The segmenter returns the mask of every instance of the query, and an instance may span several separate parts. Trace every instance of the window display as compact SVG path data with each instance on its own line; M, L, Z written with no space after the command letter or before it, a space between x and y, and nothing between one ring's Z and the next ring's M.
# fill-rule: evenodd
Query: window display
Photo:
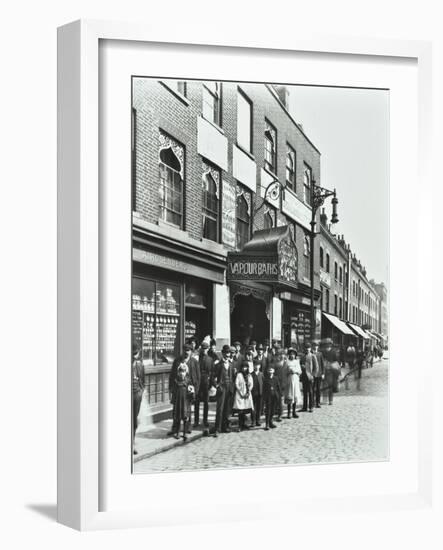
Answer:
M162 283L134 277L133 284L132 317L133 321L133 341L142 348L142 355L145 366L164 364L171 364L180 351L180 286L167 283Z

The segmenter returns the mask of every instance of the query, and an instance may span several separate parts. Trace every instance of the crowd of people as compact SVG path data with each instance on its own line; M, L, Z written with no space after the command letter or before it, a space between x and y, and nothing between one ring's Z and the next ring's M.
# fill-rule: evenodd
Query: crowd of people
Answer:
M375 351L358 349L351 345L346 348L335 348L330 338L320 342L306 343L301 354L296 348L282 348L277 342L258 344L254 340L246 347L237 341L230 345L225 345L218 352L215 340L204 339L199 346L195 338L190 338L184 346L182 354L174 360L169 378L169 389L171 397L173 422L169 435L179 439L181 433L184 440L194 427L200 426L201 407L203 412L202 423L207 432L215 437L219 434L233 431L233 417L238 416L236 431L241 431L264 425L266 431L276 428L276 423L281 422L282 418L295 419L299 417L298 412L313 412L315 408L320 408L322 392L326 394L328 404L332 406L334 394L337 390L341 369L345 363L360 376L363 365L372 366ZM216 401L215 423L210 427L208 419L209 403L212 399ZM194 407L194 420L192 423L192 403Z
M183 353L174 360L169 377L169 387L172 406L172 428L168 434L178 439L182 430L184 440L193 428L200 425L200 412L203 407L203 427L216 438L219 433L232 431L232 417L238 416L237 432L264 424L265 431L276 428L276 422L280 422L285 414L288 419L298 419L298 412L313 412L315 408L321 408L321 395L326 394L328 404L332 405L342 367L346 365L359 381L363 367L372 367L375 358L383 357L383 350L380 346L364 349L355 347L352 343L345 347L334 346L331 339L326 339L321 342L306 343L302 354L295 347L283 348L276 342L260 344L252 340L246 347L236 340L232 346L225 344L219 352L215 341L207 337L198 345L196 338L190 338L183 347ZM132 376L133 402L133 438L137 427L137 420L145 384L141 350L136 345L133 349ZM214 426L210 427L208 422L209 404L211 400L216 400L216 414ZM194 422L192 423L192 404L194 411Z

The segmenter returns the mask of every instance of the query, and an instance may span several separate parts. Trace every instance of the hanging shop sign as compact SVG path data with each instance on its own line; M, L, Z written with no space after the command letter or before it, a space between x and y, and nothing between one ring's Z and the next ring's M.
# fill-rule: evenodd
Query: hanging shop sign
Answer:
M298 283L298 253L288 226L283 226L255 232L253 237L243 248L241 252L236 253L232 252L228 253L227 262L227 281L255 281L270 284L283 290L296 288Z

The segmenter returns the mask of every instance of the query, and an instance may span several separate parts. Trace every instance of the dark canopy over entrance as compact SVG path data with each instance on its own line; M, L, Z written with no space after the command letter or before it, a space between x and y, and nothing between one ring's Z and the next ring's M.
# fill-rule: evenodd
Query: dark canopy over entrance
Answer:
M227 281L243 281L254 281L264 283L273 287L275 291L293 290L298 284L298 254L288 225L264 230L256 231L250 241L246 243L240 252L229 252L227 259Z

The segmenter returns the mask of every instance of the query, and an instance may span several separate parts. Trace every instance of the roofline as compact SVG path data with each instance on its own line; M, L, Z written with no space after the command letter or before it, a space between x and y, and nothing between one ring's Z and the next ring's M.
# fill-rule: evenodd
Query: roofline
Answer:
M320 151L306 134L302 128L297 123L281 100L277 93L274 89L272 84L267 84L266 82L265 86L270 92L277 101L281 107L303 136L309 143L314 149L317 152L321 155ZM288 86L290 85L282 84L282 86Z

